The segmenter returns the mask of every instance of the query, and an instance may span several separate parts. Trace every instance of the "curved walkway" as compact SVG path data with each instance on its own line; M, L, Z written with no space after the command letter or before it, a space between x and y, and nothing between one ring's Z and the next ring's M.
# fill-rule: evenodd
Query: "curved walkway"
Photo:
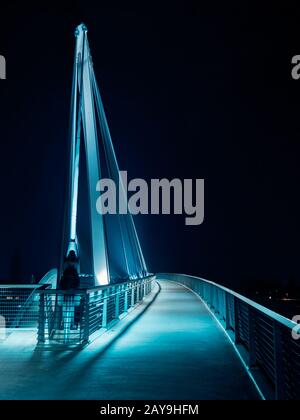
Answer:
M154 302L134 324L105 350L100 353L98 339L82 351L38 351L32 352L32 348L25 349L21 352L14 346L9 350L6 345L2 351L0 345L0 398L5 399L181 399L259 399L256 390L224 332L197 296L179 284L168 281L160 280L161 291Z

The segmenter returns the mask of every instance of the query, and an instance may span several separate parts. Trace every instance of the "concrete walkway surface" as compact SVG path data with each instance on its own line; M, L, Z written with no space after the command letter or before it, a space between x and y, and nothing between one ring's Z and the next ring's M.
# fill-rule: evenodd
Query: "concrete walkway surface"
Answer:
M23 331L11 334L0 346L0 399L140 399L194 399L198 400L209 399L259 399L258 394L247 373L225 333L197 296L179 284L170 281L160 280L161 291L143 315L106 349L100 351L99 338L81 351L67 351L35 350L36 336Z

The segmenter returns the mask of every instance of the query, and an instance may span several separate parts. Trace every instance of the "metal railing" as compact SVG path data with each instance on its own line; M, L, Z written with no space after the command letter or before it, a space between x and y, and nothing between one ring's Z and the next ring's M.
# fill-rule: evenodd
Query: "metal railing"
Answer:
M6 328L32 328L37 327L39 305L37 291L41 286L39 285L32 285L0 285L0 314L5 320Z
M300 340L293 338L292 333L295 328L299 331L296 323L229 289L207 280L191 276L179 274L169 274L161 273L156 277L178 282L188 287L198 294L217 318L232 340L240 356L259 390L264 398L285 400L290 399L296 400L300 399Z
M38 284L12 284L0 285L0 316L5 319L6 328L36 328L37 326L39 314L39 295L37 291L42 289L56 287L57 269L52 269L42 278Z
M140 302L151 292L155 277L151 276L142 279L129 281L113 285L103 286L82 290L39 290L40 297L39 302L38 345L62 346L75 347L84 345L109 328Z

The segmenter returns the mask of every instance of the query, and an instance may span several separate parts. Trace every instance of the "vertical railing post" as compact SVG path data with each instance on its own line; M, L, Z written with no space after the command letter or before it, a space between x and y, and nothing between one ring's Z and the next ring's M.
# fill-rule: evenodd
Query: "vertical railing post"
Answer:
M225 304L225 326L226 330L229 330L231 327L230 322L230 318L229 301L229 297L227 292L224 292Z
M234 314L235 326L234 330L235 336L235 344L239 344L240 340L240 334L239 321L238 304L238 298L234 297Z
M275 396L276 400L285 400L284 369L283 350L283 346L282 333L280 325L275 321L273 321L274 348L275 382Z
M127 312L128 308L128 285L125 285L125 289L126 287L124 294L124 312Z
M107 294L107 290L106 290L104 291L103 292L103 304L102 321L102 328L106 328L107 324L107 302L108 298Z
M147 291L147 296L151 291L151 287L153 279L152 281L152 279L148 279L146 283Z
M139 284L139 300L140 302L143 298L143 284L141 281Z
M256 362L256 339L255 332L256 334L255 327L255 318L256 314L255 310L251 307L249 305L248 310L248 316L249 336L249 367L251 367L255 366Z
M218 315L220 319L220 304L219 293L219 289L215 288L215 292L214 303L215 313L218 314Z
M211 292L210 285L206 284L205 285L205 298L206 302L208 305L209 307L210 305L210 296Z
M120 290L122 286L118 286L116 287L117 291L115 295L115 318L117 319L119 316L119 311L120 295Z
M199 296L200 294L200 282L196 282L194 279L194 288L196 289L194 289Z
M38 331L38 343L44 343L45 341L45 297L44 293L40 293L39 296L39 312Z
M134 305L134 297L135 291L135 287L132 283L131 292L132 290L131 297L131 307L135 306Z
M84 326L83 337L83 342L86 343L89 341L89 320L90 304L89 306L90 298L90 294L88 293L86 293L84 297L84 299L83 306L84 304L83 317Z

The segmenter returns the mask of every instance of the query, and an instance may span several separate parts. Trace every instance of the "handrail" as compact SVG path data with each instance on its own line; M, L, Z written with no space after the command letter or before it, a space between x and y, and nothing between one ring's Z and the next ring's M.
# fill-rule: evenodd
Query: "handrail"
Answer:
M149 275L140 279L131 279L127 281L111 284L99 286L97 286L87 289L88 294L89 293L107 289L117 286L129 284L133 284L139 281L148 279L153 278L153 274L149 274Z
M300 399L300 354L299 325L285 317L225 287L213 282L199 277L182 274L160 273L155 278L175 281L190 289L199 296L226 332L261 396L265 399Z
M262 305L257 303L250 299L226 287L209 280L200 277L178 273L177 275L196 279L212 285L220 289L221 289L235 297L249 305L255 309L272 318L278 322L285 326L291 330L299 324L279 314L274 311L267 308ZM164 275L164 274L168 275L171 273L160 273L160 275Z
M16 313L15 319L12 323L11 328L15 328L19 327L22 322L24 318L28 318L28 314L30 307L34 305L35 301L38 297L37 290L44 289L54 286L56 283L57 269L52 269L46 273L39 282L38 284L22 284L0 285L0 290L1 288L8 289L27 289L31 291L28 296L20 308ZM29 320L33 322L38 320L31 319Z
M14 320L11 328L15 328L19 327L23 319L23 317L26 317L27 313L29 310L30 306L34 304L35 299L38 298L37 291L38 290L42 290L49 286L47 284L43 284L41 285L37 285L37 287L33 288L32 292L29 295L27 299L20 309L16 315L15 320Z
M36 289L40 286L37 284L0 284L0 290L1 288L8 289L27 289Z
M144 278L113 284L85 289L62 290L54 289L38 290L40 298L38 336L38 345L78 347L86 344L97 335L102 333L122 317L137 304L141 302L145 296L151 292L154 282L155 276L151 275Z
M138 282L153 278L154 274L151 274L143 278L131 280L126 281L117 283L99 286L91 287L93 288L73 289L55 289L56 292L67 295L69 294L84 295L87 293L91 293L105 290L115 288L113 287L128 285L132 284L136 284ZM52 293L54 289L45 289L47 290L43 290L43 293L48 294L46 293L50 294Z

